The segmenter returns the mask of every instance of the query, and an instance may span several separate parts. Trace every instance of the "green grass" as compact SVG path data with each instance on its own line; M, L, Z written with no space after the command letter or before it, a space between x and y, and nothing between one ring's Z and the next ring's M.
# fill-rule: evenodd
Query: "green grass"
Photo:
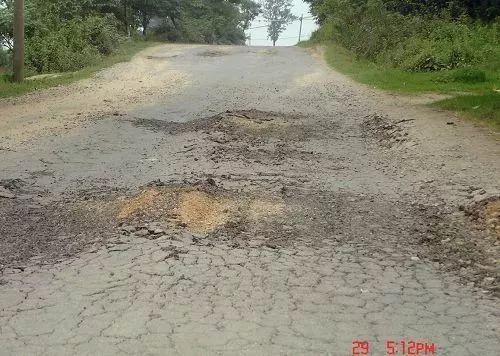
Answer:
M8 74L0 74L0 97L7 97L18 96L32 91L71 83L89 77L93 74L102 69L113 65L120 62L124 62L130 60L135 54L148 47L159 44L158 42L153 42L137 40L129 40L121 44L118 50L111 55L101 58L99 62L75 72L68 73L64 73L60 76L55 78L51 78L28 80L21 83L12 83Z
M465 117L477 119L500 128L500 94L494 90L500 89L500 72L492 70L486 66L482 68L460 69L435 72L409 72L394 68L380 65L367 60L358 59L348 50L332 42L319 44L325 45L325 58L328 64L340 72L345 74L360 82L372 87L395 92L416 94L433 92L456 95L456 97L432 103L433 106L457 112ZM303 42L298 45L304 47L313 47L319 43ZM497 64L489 67L498 68Z
M500 93L489 93L491 94L473 95L461 95L448 99L442 100L430 105L460 113L465 117L479 119L488 124L500 129Z

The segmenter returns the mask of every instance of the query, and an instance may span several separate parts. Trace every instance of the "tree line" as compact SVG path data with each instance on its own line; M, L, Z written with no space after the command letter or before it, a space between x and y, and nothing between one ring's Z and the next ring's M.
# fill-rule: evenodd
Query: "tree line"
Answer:
M382 2L386 9L405 15L422 15L426 16L439 14L445 11L454 18L456 19L465 15L475 19L479 19L486 22L493 22L500 14L500 0L383 0ZM318 19L319 23L323 23L335 9L339 3L346 2L342 0L303 0L310 4L312 14ZM350 0L351 7L361 7L367 5L368 0Z
M109 54L116 50L122 40L128 36L156 36L171 41L226 44L245 44L245 31L260 11L260 5L252 0L25 0L25 12L26 64L29 69L38 72L66 71L79 69L97 60L100 56ZM11 52L13 48L13 18L14 0L0 0L0 66L2 59L6 61L6 52Z
M471 78L485 78L483 71L497 73L500 69L500 0L304 0L310 4L311 10L321 28L313 34L312 39L318 41L333 41L351 51L355 56L409 71L437 71L463 68Z

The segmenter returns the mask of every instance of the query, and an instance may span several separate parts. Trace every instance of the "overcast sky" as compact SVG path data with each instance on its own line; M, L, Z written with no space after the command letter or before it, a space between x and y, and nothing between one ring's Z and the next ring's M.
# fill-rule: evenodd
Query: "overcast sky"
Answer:
M281 34L279 39L276 44L278 46L292 46L296 44L298 40L300 22L298 20L288 25L287 29ZM267 39L267 28L256 28L247 31L247 35L251 35L251 45L266 46L272 46L272 42ZM309 5L300 0L292 0L293 5L292 13L299 17L303 14L306 17L310 17L309 9ZM308 39L310 35L317 27L313 19L304 19L302 27L302 33L301 40ZM266 24L265 20L260 16L252 23L251 27L265 26Z

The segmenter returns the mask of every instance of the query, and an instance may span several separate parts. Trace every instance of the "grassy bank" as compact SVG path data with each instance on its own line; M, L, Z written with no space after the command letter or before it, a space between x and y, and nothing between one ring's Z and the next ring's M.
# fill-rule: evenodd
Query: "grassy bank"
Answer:
M71 83L88 77L100 70L120 62L124 62L130 60L135 54L148 47L159 44L155 42L136 40L130 40L122 43L118 49L111 55L101 57L99 61L78 71L66 73L60 73L61 76L27 80L21 83L14 83L10 81L10 75L6 74L0 74L0 97L8 97L21 95L32 91Z
M330 66L360 82L376 88L403 93L424 93L435 92L449 94L456 94L456 97L432 103L433 106L456 112L464 117L478 119L500 129L500 93L495 90L500 90L500 73L496 70L486 67L480 68L457 69L429 72L412 72L378 64L365 59L357 59L353 53L341 46L332 42L301 42L300 47L311 47L321 44L325 49L325 58Z

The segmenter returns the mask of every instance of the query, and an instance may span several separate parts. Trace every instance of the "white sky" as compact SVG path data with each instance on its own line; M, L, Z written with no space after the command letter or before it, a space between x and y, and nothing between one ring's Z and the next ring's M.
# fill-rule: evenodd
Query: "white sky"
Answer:
M276 44L278 46L294 46L298 41L300 21L298 20L288 25L287 29L281 34L279 39ZM251 46L272 46L272 42L267 39L267 28L258 28L256 29L251 29L247 31L247 35L251 35ZM293 6L292 13L299 17L303 14L305 18L311 16L309 10L309 5L300 0L292 0ZM310 34L318 27L313 19L303 19L302 32L301 40L309 39ZM260 16L255 19L250 27L266 26L265 20Z

